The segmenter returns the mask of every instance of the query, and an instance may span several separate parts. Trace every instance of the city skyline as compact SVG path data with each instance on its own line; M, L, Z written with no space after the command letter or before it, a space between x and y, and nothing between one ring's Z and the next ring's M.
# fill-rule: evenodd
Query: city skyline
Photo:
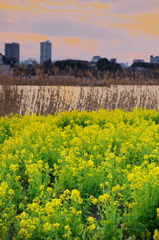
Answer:
M27 64L31 64L31 62L38 63L42 63L47 62L45 61L51 60L52 62L55 62L59 60L54 60L52 61L52 44L50 41L51 40L47 40L43 42L40 42L40 61L38 62L35 58L33 59L29 57L28 59L20 60L20 44L18 43L5 43L4 50L5 48L5 52L4 56L8 58L16 58L18 63ZM155 63L159 64L159 56L155 56L151 55L150 54L149 61L146 62ZM107 60L113 61L116 63L118 63L125 67L129 66L128 62L124 63L119 63L117 59L118 58L111 58ZM102 56L100 56L94 55L96 56L92 56L92 59L87 61L92 62L90 61L97 62L101 57ZM133 59L131 64L141 62L145 62L145 60L140 58L141 59ZM75 59L78 60L85 60L83 59ZM107 58L105 57L103 57L103 58ZM72 58L67 58L70 59ZM63 60L65 59L60 59ZM0 54L2 54L1 52Z
M30 64L35 63L33 64L38 64L38 61L36 61L35 57L34 59L30 58L24 60L20 60L20 44L18 43L5 43L4 48L5 46L5 52L4 56L8 58L13 58L17 59L17 62L23 64ZM40 42L40 61L39 63L43 63L49 60L51 60L52 62L55 62L59 60L55 60L52 61L52 44L50 41L51 40L47 40L43 42ZM156 56L150 55L149 61L146 61L149 63L159 63L159 56ZM128 67L129 66L128 62L124 63L119 63L117 59L118 58L110 58L109 61L112 61L119 64L124 67ZM97 62L102 57L96 55L91 58L93 59L88 62ZM140 58L141 59L133 59L132 65L134 63L136 63L145 62L145 60ZM79 60L83 60L85 59L81 59ZM0 55L2 54L1 52ZM75 59L78 60L80 59ZM62 60L64 60L63 58Z
M0 0L1 27L0 32L1 41L0 42L0 53L5 54L3 45L7 42L18 42L21 47L20 60L24 60L30 58L35 58L40 63L40 46L39 42L43 42L49 39L53 45L52 52L52 61L66 59L70 58L75 59L81 59L90 61L94 55L109 58L117 58L119 62L128 62L130 66L134 59L143 59L149 63L150 55L159 56L159 0L149 0L101 0L97 1L93 0L87 0L87 2L82 0L67 1L61 0L50 1L28 0L4 0Z

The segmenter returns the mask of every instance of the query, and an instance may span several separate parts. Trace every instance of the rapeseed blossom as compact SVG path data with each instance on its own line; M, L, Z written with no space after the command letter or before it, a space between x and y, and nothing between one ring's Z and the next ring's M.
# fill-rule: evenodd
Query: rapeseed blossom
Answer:
M83 111L62 112L58 114L45 116L28 115L20 116L16 114L0 118L0 127L2 138L0 146L1 157L0 166L0 239L4 240L11 239L69 239L81 240L85 238L90 239L114 239L121 240L126 236L134 238L147 239L153 236L154 240L159 239L159 228L157 219L159 218L159 200L158 196L159 188L159 117L158 111L142 109L134 109L129 112L117 109L113 111L101 110L89 112Z

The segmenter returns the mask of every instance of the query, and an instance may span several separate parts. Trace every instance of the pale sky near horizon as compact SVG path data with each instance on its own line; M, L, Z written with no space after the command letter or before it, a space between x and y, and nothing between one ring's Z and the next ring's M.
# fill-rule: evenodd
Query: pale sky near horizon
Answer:
M52 41L52 60L73 59L91 60L94 55L98 55L102 57L111 58L117 58L117 62L122 62L132 64L133 59L143 59L149 63L150 55L159 56L159 0L75 0L71 1L61 0L0 0L0 53L4 54L4 43L18 42L20 45L20 60L24 60L29 58L35 58L38 62L40 59L40 42L47 40Z

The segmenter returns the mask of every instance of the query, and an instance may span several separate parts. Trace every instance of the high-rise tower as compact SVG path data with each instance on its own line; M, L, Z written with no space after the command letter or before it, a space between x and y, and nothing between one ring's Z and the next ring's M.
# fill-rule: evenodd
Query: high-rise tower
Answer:
M52 42L51 44L49 40L46 40L48 41L42 42L40 44L40 63L43 63L45 61L51 60Z
M5 46L5 57L10 58L15 58L18 64L20 61L20 45L17 43L6 43Z

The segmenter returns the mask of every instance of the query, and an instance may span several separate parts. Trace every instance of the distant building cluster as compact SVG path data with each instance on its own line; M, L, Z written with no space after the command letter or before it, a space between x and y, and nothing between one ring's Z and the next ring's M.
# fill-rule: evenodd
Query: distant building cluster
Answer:
M152 57L154 56L152 54L150 57L150 63L159 63L159 56Z
M92 62L96 62L102 57L98 56L94 56L93 55Z
M111 57L110 62L115 63L117 63L117 59L116 58L112 58Z
M25 66L30 65L37 65L38 63L35 59L29 58L28 59L20 62L21 64Z
M142 59L135 59L134 58L133 63L140 63L145 61Z
M4 57L1 53L0 55L0 74L7 74L12 75L12 70L10 68L10 64L4 64Z

